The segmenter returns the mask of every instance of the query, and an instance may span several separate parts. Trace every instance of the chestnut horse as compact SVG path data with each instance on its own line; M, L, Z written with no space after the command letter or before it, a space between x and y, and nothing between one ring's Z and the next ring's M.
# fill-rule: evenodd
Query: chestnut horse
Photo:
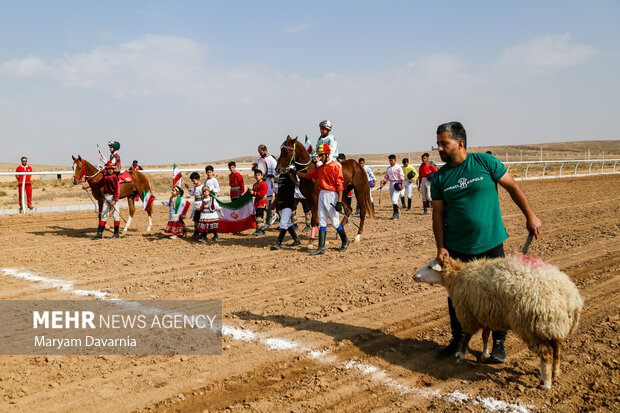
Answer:
M358 232L355 238L355 242L359 242L364 226L365 219L367 215L374 219L374 208L371 203L369 182L365 171L355 160L346 160L342 162L342 170L344 178L343 205L344 218L341 223L345 224L352 211L350 200L346 195L352 188L360 206L360 224L358 228ZM303 144L297 140L299 139L288 136L281 146L281 152L277 162L276 173L280 174L289 171L287 170L294 164L297 171L311 172L314 168L314 164L311 161L310 156ZM315 189L313 181L299 177L300 181L300 190L302 194L308 201L310 205L312 213L311 226L318 226L318 193Z
M104 200L104 190L102 181L103 177L103 172L95 167L87 161L82 159L79 154L77 158L73 156L73 169L74 173L73 180L74 185L81 183L88 182L94 198L98 201L99 213L102 211ZM136 170L129 171L134 182L124 183L120 183L120 195L118 199L127 198L129 209L129 217L123 230L124 234L127 231L131 223L135 210L134 200L137 195L143 200L143 190L150 191L150 183L148 177L142 173ZM152 209L152 205L147 211L149 219L149 224L146 232L150 232L152 225L152 219L151 215Z

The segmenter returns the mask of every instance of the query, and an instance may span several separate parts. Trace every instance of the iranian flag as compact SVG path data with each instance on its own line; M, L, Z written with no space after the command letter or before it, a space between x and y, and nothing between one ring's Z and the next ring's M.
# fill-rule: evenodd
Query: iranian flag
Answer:
M175 162L173 169L173 185L177 185L177 184L182 178L182 174Z
M232 233L241 232L249 229L256 228L256 224L255 213L253 204L251 191L248 189L245 194L231 202L227 203L223 202L216 198L217 202L222 207L223 218L220 218L218 226L218 232L223 233Z
M309 140L307 135L306 134L304 145L308 153L312 153L313 149L313 147Z
M151 206L155 198L149 191L143 190L143 204L144 210L148 210Z

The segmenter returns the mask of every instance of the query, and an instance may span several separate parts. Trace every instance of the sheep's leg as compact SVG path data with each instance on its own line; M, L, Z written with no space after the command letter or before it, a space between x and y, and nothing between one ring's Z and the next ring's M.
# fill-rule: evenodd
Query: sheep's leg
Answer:
M547 390L551 388L552 378L552 364L553 352L551 348L548 344L541 344L539 353L541 358L540 373L541 374L539 388Z
M462 343L461 348L455 355L455 361L456 363L460 363L465 357L466 352L467 354L468 345L472 337L472 334L466 331L464 335Z
M483 347L483 351L480 357L480 361L482 362L486 361L489 357L490 356L489 339L491 331L491 329L485 328L484 327L482 334Z
M560 351L560 346L561 344L559 340L555 340L551 342L551 344L553 351L553 365L552 378L556 380L559 376L560 372L560 363L559 359Z

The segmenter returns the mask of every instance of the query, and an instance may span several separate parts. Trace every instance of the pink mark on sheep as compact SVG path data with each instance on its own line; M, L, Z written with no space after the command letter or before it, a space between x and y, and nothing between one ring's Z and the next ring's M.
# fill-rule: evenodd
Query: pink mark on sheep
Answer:
M538 268L545 269L556 268L551 264L547 263L543 261L538 257L528 256L520 254L516 254L516 259L532 268Z

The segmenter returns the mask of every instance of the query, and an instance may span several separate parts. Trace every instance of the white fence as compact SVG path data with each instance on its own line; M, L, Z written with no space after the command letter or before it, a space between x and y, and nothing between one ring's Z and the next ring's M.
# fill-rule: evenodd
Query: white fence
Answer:
M503 162L504 164L517 181L544 179L552 179L614 174L620 173L618 166L620 159L589 159L585 160L565 160L531 161ZM29 172L0 172L0 176L31 175L35 176L40 175L56 175L60 180L63 175L73 177L73 170L67 170L65 171ZM146 169L140 172L150 174L172 174L173 169ZM22 187L22 205L21 209L25 214L25 202L26 202L23 184ZM372 168L381 169L387 168L388 164L367 165ZM238 167L237 171L250 171L251 167ZM228 168L215 168L214 170L219 172L228 171ZM191 172L197 170L193 168L191 169L180 169L181 172ZM559 170L555 170L559 165ZM444 164L438 164L439 167Z

